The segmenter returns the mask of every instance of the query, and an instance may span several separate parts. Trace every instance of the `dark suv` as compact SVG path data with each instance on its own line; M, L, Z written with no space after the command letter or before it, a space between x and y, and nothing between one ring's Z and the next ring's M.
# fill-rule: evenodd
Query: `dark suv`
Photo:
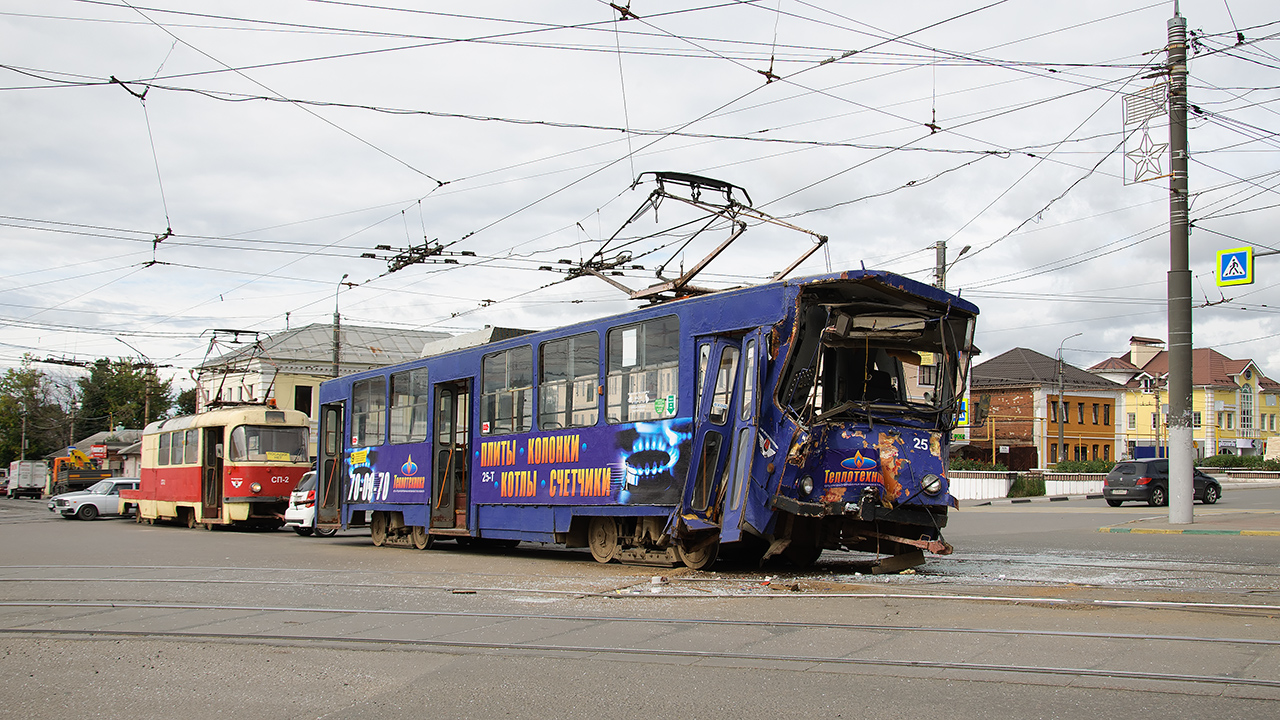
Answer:
M1108 474L1104 481L1103 495L1110 506L1119 507L1123 501L1144 501L1153 506L1165 506L1168 501L1168 459L1150 459L1119 462ZM1193 471L1193 497L1207 504L1214 504L1221 496L1221 486L1216 480L1198 470Z

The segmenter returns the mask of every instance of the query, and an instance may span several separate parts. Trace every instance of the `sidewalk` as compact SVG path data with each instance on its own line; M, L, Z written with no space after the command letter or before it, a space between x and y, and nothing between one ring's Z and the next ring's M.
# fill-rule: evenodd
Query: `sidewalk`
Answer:
M1151 516L1099 528L1103 533L1226 535L1280 537L1280 511L1258 510L1241 510L1198 504L1193 506L1193 523L1186 525L1170 525L1167 508L1151 507ZM1045 496L1018 498L1000 498L961 502L962 507L976 507L998 505L1092 500L1101 499L1103 494L1090 494ZM1231 491L1249 488L1280 487L1280 482L1272 481L1222 482L1224 496Z
M1195 506L1193 513L1193 523L1188 525L1170 525L1167 513L1137 519L1116 525L1099 528L1099 532L1113 533L1263 536L1280 538L1280 511L1212 509ZM1163 508L1152 508L1153 512Z

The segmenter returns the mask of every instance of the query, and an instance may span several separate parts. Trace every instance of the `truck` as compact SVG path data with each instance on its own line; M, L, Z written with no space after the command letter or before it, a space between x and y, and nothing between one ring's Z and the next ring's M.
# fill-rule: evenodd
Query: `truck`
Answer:
M99 469L96 463L81 451L71 447L68 456L55 458L53 462L51 496L86 489L101 480L113 477L114 473L107 469Z
M7 493L8 497L13 498L24 496L38 498L42 496L45 487L46 477L46 464L42 461L35 461L15 460L10 463Z

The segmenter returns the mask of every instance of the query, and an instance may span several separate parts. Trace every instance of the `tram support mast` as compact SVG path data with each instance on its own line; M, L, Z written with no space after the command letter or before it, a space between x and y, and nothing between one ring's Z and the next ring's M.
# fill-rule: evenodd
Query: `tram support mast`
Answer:
M1169 392L1169 416L1167 425L1169 445L1169 524L1189 524L1193 522L1193 471L1194 467L1192 388L1192 280L1189 264L1186 23L1174 1L1174 16L1168 22L1168 48L1171 177L1170 184L1170 269L1168 274Z

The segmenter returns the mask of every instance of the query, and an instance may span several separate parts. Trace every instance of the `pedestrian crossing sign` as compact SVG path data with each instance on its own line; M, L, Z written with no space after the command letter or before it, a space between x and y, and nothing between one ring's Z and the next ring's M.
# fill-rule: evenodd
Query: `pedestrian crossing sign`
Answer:
M1245 285L1254 283L1253 272L1254 260L1252 247L1246 247L1220 251L1217 255L1217 270L1216 285L1221 286Z

